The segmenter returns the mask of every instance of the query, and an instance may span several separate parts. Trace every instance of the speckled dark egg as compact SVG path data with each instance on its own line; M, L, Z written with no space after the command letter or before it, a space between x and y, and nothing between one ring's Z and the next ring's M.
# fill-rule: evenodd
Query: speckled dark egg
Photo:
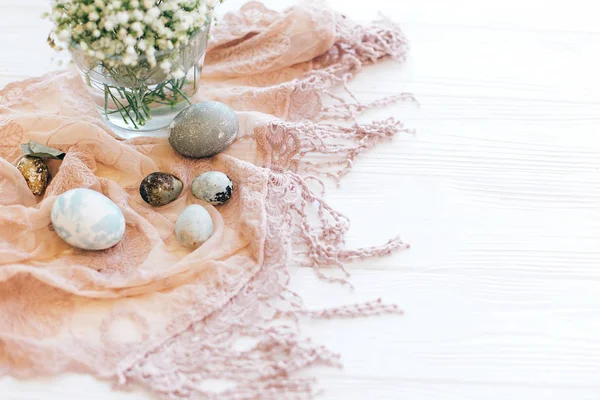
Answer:
M210 157L227 149L234 142L239 130L239 123L237 115L230 107L223 103L214 101L207 101L190 106L179 113L168 128L169 142L175 151L187 157L197 158Z
M24 177L29 188L34 195L38 196L43 194L48 184L49 178L49 174L48 167L44 160L41 158L33 156L24 156L18 161L17 168Z
M217 171L212 171L201 174L192 183L192 193L195 197L210 203L213 205L221 205L228 201L232 196L234 187L230 178L224 173Z
M156 207L166 205L174 201L181 194L183 187L183 183L175 176L171 174L162 172L154 172L147 176L140 184L140 194L143 200L149 204Z

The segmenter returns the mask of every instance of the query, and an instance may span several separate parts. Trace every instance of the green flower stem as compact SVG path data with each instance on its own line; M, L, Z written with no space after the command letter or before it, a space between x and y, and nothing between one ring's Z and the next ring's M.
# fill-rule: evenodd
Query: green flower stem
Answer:
M183 90L184 86L189 82L185 78L179 79L171 79L160 83L151 88L145 83L144 79L138 78L133 70L127 69L125 75L121 75L118 70L106 68L115 82L132 82L131 87L103 84L104 96L104 112L106 116L119 113L126 124L132 124L136 130L145 124L151 118L152 110L150 105L155 104L159 104L165 106L174 107L182 101L186 101L191 106L191 102ZM113 110L113 105L117 109Z
M178 88L176 80L175 82L171 82L171 87L172 85L173 90L181 95L186 102L190 105L192 105L191 101L188 98L181 90L181 89L183 86L183 79L182 82L181 88Z
M105 90L108 90L108 92L111 97L117 108L117 110L121 115L122 116L125 123L128 124L127 118L129 117L129 119L132 123L135 129L138 129L138 127L134 120L130 117L128 107L130 106L124 106L112 93L110 87L106 88L105 86Z

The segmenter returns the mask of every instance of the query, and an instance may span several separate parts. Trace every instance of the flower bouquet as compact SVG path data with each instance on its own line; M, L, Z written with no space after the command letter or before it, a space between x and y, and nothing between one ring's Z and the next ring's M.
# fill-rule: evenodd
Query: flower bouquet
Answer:
M214 8L218 0L52 0L52 10L46 16L55 24L48 39L50 45L57 49L70 51L90 94L100 113L110 124L126 130L149 131L160 129L168 126L176 114L190 104L189 98L195 94L197 90Z

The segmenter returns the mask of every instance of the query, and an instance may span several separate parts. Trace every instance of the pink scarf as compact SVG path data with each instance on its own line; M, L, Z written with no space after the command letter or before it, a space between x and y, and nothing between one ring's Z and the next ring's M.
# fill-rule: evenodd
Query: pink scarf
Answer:
M401 95L368 104L359 103L348 91L336 95L331 90L344 85L366 65L390 58L403 59L407 43L399 29L386 22L370 27L360 26L318 3L306 2L280 13L266 9L260 2L250 2L237 12L228 14L214 30L203 74L203 86L199 98L223 101L239 112L241 134L228 151L206 160L185 159L174 152L165 139L143 138L120 142L100 120L77 73L71 70L11 84L0 92L0 340L0 373L22 377L67 371L85 372L123 384L138 384L169 398L284 398L288 396L311 397L313 382L292 373L316 364L337 365L337 356L299 336L295 320L301 315L316 317L368 315L398 311L379 302L319 311L305 310L300 299L287 288L289 264L309 266L326 279L320 269L367 257L383 255L406 246L397 238L380 247L346 250L343 239L349 222L309 188L310 179L319 182L315 175L328 175L340 180L359 153L405 129L395 118L359 125L354 118L368 108L379 107L408 96ZM123 211L127 224L125 239L111 250L97 252L79 251L61 241L51 227L50 210L56 196L72 188L92 188L111 198ZM33 140L67 152L65 160L49 162L53 178L43 198L33 196L14 164L21 154L19 144ZM190 203L201 203L211 214L215 228L212 238L193 252L183 248L174 237L174 224L179 213ZM221 170L231 177L237 189L230 203L217 209L192 197L189 188L194 177L208 170ZM152 208L141 200L138 189L142 178L158 170L178 175L186 187L178 200L163 208ZM219 393L206 388L203 383L216 378L234 383ZM240 337L252 339L243 349L235 345ZM348 120L344 127L320 121ZM316 217L306 217L310 208L316 210Z

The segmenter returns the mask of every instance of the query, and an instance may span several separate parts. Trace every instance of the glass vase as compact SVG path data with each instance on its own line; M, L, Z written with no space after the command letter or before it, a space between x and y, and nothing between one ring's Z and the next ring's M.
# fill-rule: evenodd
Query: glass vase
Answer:
M186 45L174 50L155 54L155 62L149 63L147 56L139 57L137 64L133 66L127 65L118 59L102 61L74 48L71 53L90 95L100 114L116 134L125 139L140 136L163 136L167 134L166 129L179 112L191 104L191 98L197 92L208 39L209 24L205 29L194 34ZM159 65L165 60L176 66L183 72L183 76L170 79Z

